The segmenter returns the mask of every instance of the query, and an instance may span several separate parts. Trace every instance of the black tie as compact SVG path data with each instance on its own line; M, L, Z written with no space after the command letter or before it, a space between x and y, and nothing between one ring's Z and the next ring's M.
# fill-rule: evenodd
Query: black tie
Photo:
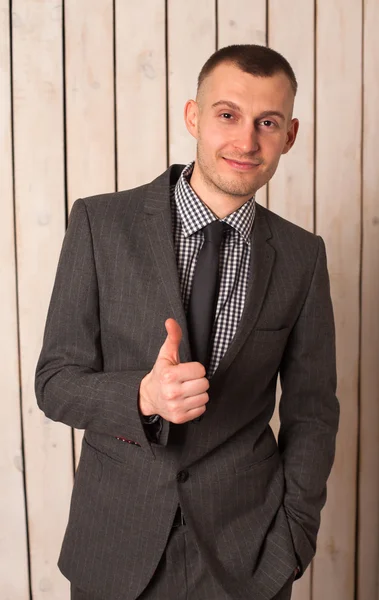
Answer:
M204 237L204 242L198 256L194 274L188 312L188 325L193 359L200 362L207 369L209 360L211 336L217 302L219 283L219 253L225 227L225 224L217 220L203 227Z

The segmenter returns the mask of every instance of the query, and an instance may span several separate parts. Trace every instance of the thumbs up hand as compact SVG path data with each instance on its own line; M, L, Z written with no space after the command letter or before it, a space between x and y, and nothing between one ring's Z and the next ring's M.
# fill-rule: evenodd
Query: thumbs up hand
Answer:
M168 319L165 323L167 337L160 349L157 359L151 372L147 374L141 382L139 400L139 405L141 413L146 416L156 414L173 423L180 424L195 419L204 413L209 399L208 395L209 383L204 366L197 362L185 363L180 363L179 354L179 348L182 337L182 332L178 323L173 319Z

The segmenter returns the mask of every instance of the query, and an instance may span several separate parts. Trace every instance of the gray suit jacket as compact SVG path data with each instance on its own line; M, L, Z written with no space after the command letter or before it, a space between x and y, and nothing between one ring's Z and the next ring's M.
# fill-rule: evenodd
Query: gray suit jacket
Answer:
M334 328L324 245L321 239L259 206L252 233L251 274L244 312L237 333L211 381L210 400L202 421L179 426L165 422L159 444L150 443L140 419L137 400L140 381L152 367L165 337L164 320L173 316L182 327L181 361L192 360L179 286L172 237L169 185L176 182L182 167L176 164L152 183L133 190L78 200L73 207L58 267L36 379L37 403L49 418L86 430L72 497L69 521L59 562L60 569L75 585L113 600L135 600L150 580L164 551L178 501L209 569L233 598L267 600L279 591L299 562L303 571L314 556L321 511L326 499L326 482L333 462L339 411L336 395ZM278 445L269 426L274 407L278 371L281 377L282 393L280 408L281 426ZM121 442L116 435L135 441L135 445ZM177 477L184 469L190 477Z

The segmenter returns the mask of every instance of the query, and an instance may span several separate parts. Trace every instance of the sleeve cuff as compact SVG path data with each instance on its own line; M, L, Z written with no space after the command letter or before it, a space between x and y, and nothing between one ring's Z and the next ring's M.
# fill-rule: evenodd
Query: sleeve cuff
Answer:
M150 416L141 415L142 423L145 425L150 425L156 423L160 418L160 416L156 414L157 415L148 415Z

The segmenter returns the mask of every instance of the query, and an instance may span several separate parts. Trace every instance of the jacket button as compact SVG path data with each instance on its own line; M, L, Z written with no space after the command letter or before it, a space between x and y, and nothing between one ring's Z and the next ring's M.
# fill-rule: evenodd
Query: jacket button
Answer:
M189 477L189 474L187 470L183 470L178 473L176 478L179 483L183 483L187 481Z

